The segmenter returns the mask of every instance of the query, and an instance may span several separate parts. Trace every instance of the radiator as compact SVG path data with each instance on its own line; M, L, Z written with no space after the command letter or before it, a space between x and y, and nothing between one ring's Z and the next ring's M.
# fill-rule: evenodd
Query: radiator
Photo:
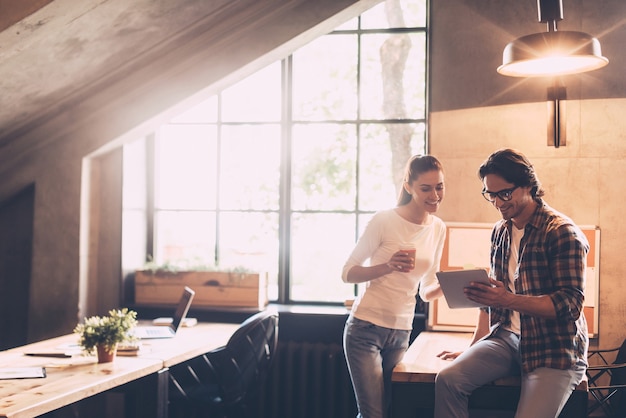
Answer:
M355 417L357 412L355 400L341 345L331 343L289 342L279 343L275 359L266 385L260 389L258 403L259 418L346 418Z

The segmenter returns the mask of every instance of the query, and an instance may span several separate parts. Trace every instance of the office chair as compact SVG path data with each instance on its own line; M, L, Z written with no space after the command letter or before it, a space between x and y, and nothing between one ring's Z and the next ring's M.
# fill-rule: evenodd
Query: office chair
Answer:
M263 384L273 361L278 339L278 313L264 311L256 314L244 321L231 337L226 345L182 364L170 368L169 378L170 382L169 388L170 412L171 416L214 418L248 418L253 416L255 411L248 406L253 401L259 386Z
M588 355L588 359L601 363L598 365L589 366L587 370L588 386L589 391L594 399L588 408L588 415L600 408L601 408L606 417L617 418L622 418L626 417L626 338L620 347L607 349L589 350ZM608 377L609 382L607 386L600 383L601 377L605 382ZM610 359L616 352L614 361L610 363Z

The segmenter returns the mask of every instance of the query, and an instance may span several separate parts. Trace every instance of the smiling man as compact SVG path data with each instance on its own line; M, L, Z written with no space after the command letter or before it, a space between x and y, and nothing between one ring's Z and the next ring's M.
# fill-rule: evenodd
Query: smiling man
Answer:
M585 374L588 340L586 323L583 313L586 259L589 245L582 231L566 216L551 208L543 200L544 191L531 163L521 152L510 149L503 149L493 153L481 166L478 173L483 183L482 194L503 217L493 228L491 239L490 266L491 285L476 283L464 290L468 298L488 306L480 311L477 327L470 348L456 357L455 353L440 353L441 358L456 358L450 366L440 372L436 379L435 418L468 417L468 396L478 387L502 377L521 374L521 394L515 418L551 418L557 416Z

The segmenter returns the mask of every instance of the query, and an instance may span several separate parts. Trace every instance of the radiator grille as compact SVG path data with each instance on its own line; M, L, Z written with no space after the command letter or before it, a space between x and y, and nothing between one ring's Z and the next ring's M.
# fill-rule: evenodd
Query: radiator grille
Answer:
M356 404L341 345L331 343L289 342L279 344L267 385L260 389L258 400L260 404L258 411L263 411L263 418L347 418L357 416Z

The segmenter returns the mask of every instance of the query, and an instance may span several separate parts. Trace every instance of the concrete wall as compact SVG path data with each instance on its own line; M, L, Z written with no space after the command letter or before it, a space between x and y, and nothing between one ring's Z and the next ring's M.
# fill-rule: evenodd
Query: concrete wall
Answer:
M501 76L495 72L505 44L520 36L545 30L536 20L534 2L506 0L494 1L457 0L433 1L433 8L431 101L430 152L442 160L446 170L447 193L440 214L447 221L472 222L495 222L500 216L480 195L482 185L476 174L478 167L491 152L503 147L518 148L531 159L546 190L545 200L552 206L568 215L581 225L597 225L601 228L599 311L599 339L593 343L605 347L622 342L626 325L626 300L623 295L626 288L621 269L626 244L623 203L626 198L626 185L623 179L626 174L626 81L623 74L626 67L623 46L626 42L626 3L620 0L564 1L564 20L559 28L591 32L601 40L604 55L610 59L609 66L597 71L563 78L570 99L565 102L567 145L556 148L547 145L547 116L546 88L552 81L543 79L519 79ZM528 24L520 25L521 18Z
M622 342L626 325L626 301L623 296L626 288L621 269L624 256L626 227L623 221L623 202L626 197L626 185L623 179L626 174L626 121L623 116L626 111L626 98L568 103L568 144L557 149L546 145L545 119L547 115L545 102L439 112L431 114L431 152L442 160L446 171L447 193L440 214L446 221L473 222L495 222L500 215L480 194L482 184L476 174L478 167L491 152L502 147L518 148L530 158L546 191L545 202L569 216L580 225L598 225L601 230L599 308L599 343L604 347Z

